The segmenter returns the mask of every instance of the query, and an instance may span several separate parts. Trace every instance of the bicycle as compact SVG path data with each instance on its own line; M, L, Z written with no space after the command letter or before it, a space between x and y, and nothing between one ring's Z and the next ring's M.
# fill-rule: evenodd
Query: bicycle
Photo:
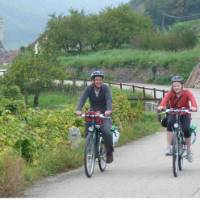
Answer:
M88 112L86 113L81 115L81 117L85 118L86 123L89 123L89 125L87 133L85 146L84 153L84 164L85 172L86 176L90 178L93 174L94 172L95 162L97 158L98 162L99 168L101 172L104 172L106 168L106 158L107 160L106 150L103 137L101 132L100 127L101 124L103 119L107 118L111 118L110 117L106 117L102 114L99 114L95 112Z
M190 114L190 112L189 110L184 108L180 109L175 109L171 108L165 110L165 113L174 114L175 116L175 122L173 126L173 131L172 148L172 163L173 173L174 177L177 177L179 173L179 171L182 171L183 169L183 158L186 158L185 152L186 150L186 146L183 132L181 126L180 118L181 114L186 113Z

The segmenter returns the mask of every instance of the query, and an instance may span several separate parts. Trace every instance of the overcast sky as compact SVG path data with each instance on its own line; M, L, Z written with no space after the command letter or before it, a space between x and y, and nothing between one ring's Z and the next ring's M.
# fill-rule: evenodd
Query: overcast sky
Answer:
M123 3L127 3L131 0L0 0L0 17L3 17L4 27L4 37L3 41L4 45L7 49L19 48L20 46L25 45L33 41L43 32L47 22L49 18L48 15L53 13L57 15L61 14L64 15L68 15L70 9L74 9L79 10L83 9L86 14L93 13L97 13L104 8L109 6L114 7L118 6L118 5Z
M106 6L117 6L121 3L126 3L130 1L128 0L66 0L68 6L74 8L78 9L82 9L82 7L85 11L90 12L97 12Z

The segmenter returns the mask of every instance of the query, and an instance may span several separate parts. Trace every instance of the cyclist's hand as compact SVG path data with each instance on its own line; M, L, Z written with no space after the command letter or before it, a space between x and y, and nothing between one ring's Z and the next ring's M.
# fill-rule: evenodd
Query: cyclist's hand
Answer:
M157 110L160 111L164 110L166 108L162 106L158 106Z
M81 111L77 111L74 113L78 116L81 116L82 112Z
M197 108L196 107L192 107L189 109L193 112L197 112Z
M112 112L111 110L106 110L108 111L105 111L104 115L105 113L105 116L110 116Z

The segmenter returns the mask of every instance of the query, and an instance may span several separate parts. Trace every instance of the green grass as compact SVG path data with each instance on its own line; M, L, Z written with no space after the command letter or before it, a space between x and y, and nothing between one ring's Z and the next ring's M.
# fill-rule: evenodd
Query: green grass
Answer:
M158 123L157 117L155 113L145 112L144 112L139 120L138 118L131 123L127 123L126 127L125 125L120 137L119 146L120 146L126 143L140 138L154 133L160 130L161 127L159 121Z
M72 92L68 93L60 91L45 91L47 92L42 92L39 99L39 108L44 109L42 108L55 109L61 109L66 106L70 104L77 104L81 95L82 91L77 92L75 95ZM128 97L136 98L142 96L142 93L137 91L133 93L134 92L128 89L127 90L123 90L123 92L127 94ZM28 104L31 108L33 104L33 100L34 96L32 95L31 94L28 98ZM113 87L112 86L112 90L118 90L117 88Z
M194 31L198 36L200 40L200 19L195 19L197 20L193 20L182 22L178 22L173 25L170 27L170 31L174 31L179 32L185 30L190 30Z
M150 50L123 49L104 50L86 54L88 55L83 55L63 57L59 57L61 63L67 67L73 67L80 71L80 75L84 77L88 77L88 74L84 74L82 70L84 67L91 68L95 66L101 67L105 67L109 69L126 67L134 69L147 69L156 66L161 69L166 69L172 73L178 73L184 76L185 78L188 77L191 71L200 60L200 51L199 46L193 49L174 52L172 51ZM162 81L166 82L165 77L159 77Z
M163 67L168 67L172 62L172 64L177 62L186 61L191 61L196 62L198 61L200 57L200 53L199 48L194 48L196 49L173 52L169 51L153 50L145 50L123 49L119 49L99 51L94 53L91 53L87 55L72 56L66 57L61 57L59 58L62 64L66 65L67 66L82 67L86 66L88 67L101 66L105 66L109 68L118 67L125 67L127 66L135 68L135 67L140 68L148 67L154 65L159 65Z
M74 169L83 165L83 142L78 149L71 149L67 148L63 145L59 145L56 149L50 150L47 149L42 152L40 152L40 157L38 161L37 165L27 163L26 167L24 171L24 176L26 181L31 182L36 180L42 177L50 176L54 175L58 172L65 171L69 171L70 169Z
M41 93L39 100L39 107L42 108L57 109L61 108L61 109L65 106L69 104L73 104L77 102L78 100L79 95L78 94L74 95L72 93L68 93L59 91L47 91L49 92L45 92ZM34 96L32 95L30 95L28 99L29 106L32 106L33 104L33 100Z

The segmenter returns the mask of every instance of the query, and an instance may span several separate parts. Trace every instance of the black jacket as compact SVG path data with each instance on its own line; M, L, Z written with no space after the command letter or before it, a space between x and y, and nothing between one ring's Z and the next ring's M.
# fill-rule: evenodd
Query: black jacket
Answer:
M78 111L81 111L87 99L88 98L89 98L90 106L90 111L99 111L102 113L103 113L107 110L112 110L112 98L110 90L108 86L104 84L101 87L98 96L96 96L95 92L95 88L93 84L87 86L83 93L81 97L78 105L77 108Z

